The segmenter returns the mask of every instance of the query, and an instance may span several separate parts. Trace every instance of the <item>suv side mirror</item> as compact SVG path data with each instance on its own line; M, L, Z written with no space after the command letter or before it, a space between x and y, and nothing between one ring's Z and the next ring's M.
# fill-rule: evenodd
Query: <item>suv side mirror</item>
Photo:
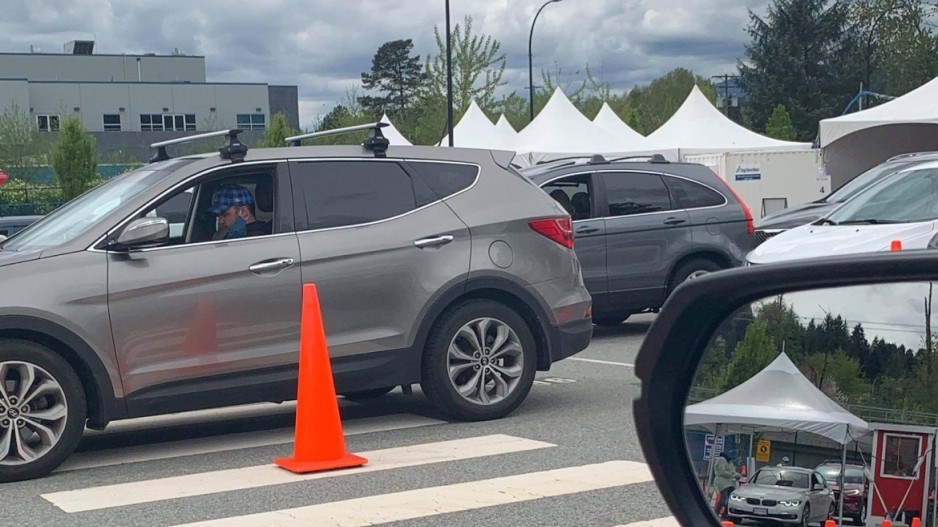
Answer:
M167 241L169 237L169 226L168 222L165 218L157 217L145 217L134 220L124 228L117 240L117 245L123 248L129 248L156 245Z
M813 490L817 491L818 490L823 490L827 487L826 486L819 483L814 483L812 489Z

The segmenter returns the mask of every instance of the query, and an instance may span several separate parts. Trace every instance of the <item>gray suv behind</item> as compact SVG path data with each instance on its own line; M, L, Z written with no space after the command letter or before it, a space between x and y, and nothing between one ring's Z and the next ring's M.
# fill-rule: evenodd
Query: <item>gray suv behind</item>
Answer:
M316 282L323 310L337 392L353 399L380 396L395 386L417 383L445 416L465 421L504 417L523 401L537 371L586 348L592 335L591 302L574 252L570 217L555 202L509 167L512 153L430 147L389 147L369 139L365 148L352 146L245 149L233 131L221 153L158 160L87 192L0 244L0 482L26 479L48 474L74 450L86 426L101 429L114 420L221 406L295 399L302 283ZM264 224L249 237L224 239L213 198L223 184L248 189L255 220Z
M617 325L634 313L658 309L677 285L700 274L741 265L746 255L753 247L753 220L749 209L719 177L702 164L670 163L658 154L647 159L624 158L608 161L601 156L561 160L523 169L523 173L571 213L577 242L576 251L582 265L585 283L593 298L593 321L600 325Z

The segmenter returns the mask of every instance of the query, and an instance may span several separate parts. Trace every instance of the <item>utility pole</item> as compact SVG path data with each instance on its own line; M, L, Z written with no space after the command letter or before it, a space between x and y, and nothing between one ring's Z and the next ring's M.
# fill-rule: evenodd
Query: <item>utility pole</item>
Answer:
M731 98L729 94L729 78L737 79L739 77L736 75L725 74L723 75L719 75L711 76L711 78L723 80L723 96L722 98L724 113L727 118L729 118L729 107L731 102Z
M454 147L454 140L453 136L454 124L453 92L452 81L452 61L451 40L450 17L450 1L446 0L445 5L446 31L446 54L447 76L447 114L448 146Z

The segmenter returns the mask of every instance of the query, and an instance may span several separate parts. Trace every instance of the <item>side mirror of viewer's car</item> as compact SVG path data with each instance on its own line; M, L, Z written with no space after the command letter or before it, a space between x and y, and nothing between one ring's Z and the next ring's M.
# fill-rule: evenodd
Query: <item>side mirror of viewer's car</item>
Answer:
M641 396L634 401L634 414L641 446L659 489L681 526L720 525L720 519L734 521L774 514L772 506L797 508L797 498L772 500L746 499L745 494L762 483L741 486L714 471L714 458L727 451L736 467L747 466L749 475L766 466L762 473L778 471L777 479L810 481L812 464L799 469L799 460L792 455L792 467L774 467L785 452L782 437L772 442L771 453L759 443L761 439L792 430L814 434L831 459L852 456L851 463L874 463L866 438L870 437L870 424L845 409L857 401L875 400L879 406L901 410L905 404L925 405L929 412L938 413L938 401L906 401L882 387L898 384L868 358L897 352L901 357L889 375L905 374L908 384L923 378L926 367L938 365L938 352L928 331L938 327L930 322L933 282L938 282L938 252L924 251L861 254L847 258L822 258L720 271L684 283L672 294L647 333L636 362L636 372L642 383ZM804 404L823 413L831 426L814 426ZM839 347L819 344L822 335L846 343ZM808 491L807 483L793 485Z

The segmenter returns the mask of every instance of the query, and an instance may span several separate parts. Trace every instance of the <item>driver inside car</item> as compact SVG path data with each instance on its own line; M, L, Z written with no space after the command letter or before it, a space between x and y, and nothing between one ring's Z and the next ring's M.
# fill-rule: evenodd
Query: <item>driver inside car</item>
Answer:
M271 234L271 227L269 223L257 220L255 216L255 202L252 194L248 189L240 185L226 184L218 188L213 196L210 212L218 217L219 223L219 231L216 235L215 239L233 239Z

